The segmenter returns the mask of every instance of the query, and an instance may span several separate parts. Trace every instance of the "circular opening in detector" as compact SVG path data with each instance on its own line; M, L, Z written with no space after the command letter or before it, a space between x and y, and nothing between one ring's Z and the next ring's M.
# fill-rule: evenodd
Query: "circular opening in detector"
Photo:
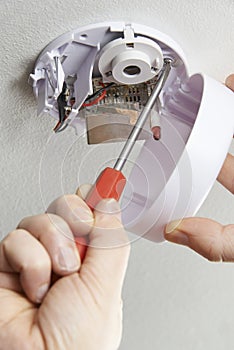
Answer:
M126 75L130 76L139 75L141 71L141 69L137 66L132 65L125 67L124 70L123 70Z

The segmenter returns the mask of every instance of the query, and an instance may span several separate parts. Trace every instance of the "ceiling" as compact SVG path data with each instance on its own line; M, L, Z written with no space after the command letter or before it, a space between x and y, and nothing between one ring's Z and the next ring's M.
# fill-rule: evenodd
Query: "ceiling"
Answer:
M147 0L128 1L118 0L107 1L82 0L44 0L40 1L26 0L0 0L0 20L1 32L0 55L0 69L1 73L0 94L1 117L0 121L1 135L0 230L2 236L14 228L22 217L44 211L50 200L64 192L74 192L78 177L86 182L99 166L97 155L94 151L92 166L82 169L82 174L77 174L77 170L88 151L84 140L77 140L73 130L69 130L60 137L55 139L51 136L54 121L46 115L38 118L36 114L37 105L27 80L38 54L48 43L59 35L80 26L91 23L107 21L133 21L151 26L171 36L183 49L187 58L190 73L203 72L221 81L234 70L234 0L188 0L169 0L165 1ZM124 292L125 305L124 334L121 350L142 349L152 350L158 348L162 350L177 349L211 349L231 348L233 339L233 317L234 267L230 265L211 264L185 249L167 244L160 246L140 239L134 245ZM233 196L227 193L220 185L216 184L198 215L208 216L226 223L233 221ZM62 165L60 156L63 151L66 156ZM112 147L107 152L117 152L118 148Z

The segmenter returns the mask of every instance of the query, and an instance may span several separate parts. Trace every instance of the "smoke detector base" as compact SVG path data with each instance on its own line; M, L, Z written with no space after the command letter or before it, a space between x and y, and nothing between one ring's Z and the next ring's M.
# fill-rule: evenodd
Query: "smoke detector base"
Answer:
M30 81L38 102L38 115L46 112L58 121L64 116L63 124L75 127L78 136L82 134L86 127L82 112L89 96L93 94L93 80L101 78L104 85L113 82L123 88L129 84L147 84L146 80L156 78L162 67L163 58L170 57L174 62L168 79L161 92L159 101L161 121L162 137L158 143L151 137L146 139L131 173L121 202L123 222L127 230L156 242L164 241L163 230L166 224L172 220L194 215L200 207L214 183L225 159L234 133L234 94L222 84L202 74L189 76L185 57L181 48L168 36L152 28L138 24L126 24L122 22L111 22L91 25L72 31L57 38L44 49L36 61L34 71L30 76ZM126 104L126 96L119 94L116 99ZM111 97L103 94L101 103Z

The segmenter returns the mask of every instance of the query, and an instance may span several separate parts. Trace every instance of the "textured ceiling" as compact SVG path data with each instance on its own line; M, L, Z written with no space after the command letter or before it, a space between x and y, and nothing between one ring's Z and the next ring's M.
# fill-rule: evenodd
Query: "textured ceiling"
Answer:
M27 80L37 56L44 46L60 34L82 25L111 20L133 21L148 25L168 34L178 42L185 52L191 72L203 72L221 81L234 69L234 0L200 0L196 1L174 0L161 1L151 0L126 1L120 0L105 1L69 0L64 1L0 0L0 23L1 31L0 54L0 69L1 73L0 96L1 116L0 120L1 134L0 231L3 236L15 226L22 216L35 214L43 210L49 201L63 192L73 192L77 184L77 170L81 161L88 154L84 140L77 140L72 129L58 139L51 138L54 121L45 115L39 119L36 115L36 104ZM121 350L136 349L184 349L189 350L230 348L234 337L231 330L234 307L229 305L233 301L234 283L232 266L212 265L182 248L169 245L160 246L144 241L138 241L134 247L124 294L126 301L125 331ZM227 223L233 221L233 197L216 184L200 213ZM92 168L86 167L80 177L84 181L91 180L90 173L100 166L94 153ZM61 166L61 152L64 152L64 161ZM114 147L110 152L118 152Z

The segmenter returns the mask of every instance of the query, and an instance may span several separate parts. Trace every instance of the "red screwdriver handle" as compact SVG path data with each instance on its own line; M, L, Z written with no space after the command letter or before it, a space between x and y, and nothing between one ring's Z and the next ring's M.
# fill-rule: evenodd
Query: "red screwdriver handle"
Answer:
M113 198L118 201L122 193L126 183L126 179L123 174L119 171L115 169L107 167L102 172L97 179L96 182L85 200L90 209L93 210L99 202L103 199Z
M93 211L98 203L103 199L113 198L118 201L122 193L126 183L126 179L123 174L119 171L115 169L107 167L102 171L89 193L85 200L87 204L90 208ZM88 242L88 237L77 237L76 240L76 244L80 255L81 261L84 259L86 253Z

